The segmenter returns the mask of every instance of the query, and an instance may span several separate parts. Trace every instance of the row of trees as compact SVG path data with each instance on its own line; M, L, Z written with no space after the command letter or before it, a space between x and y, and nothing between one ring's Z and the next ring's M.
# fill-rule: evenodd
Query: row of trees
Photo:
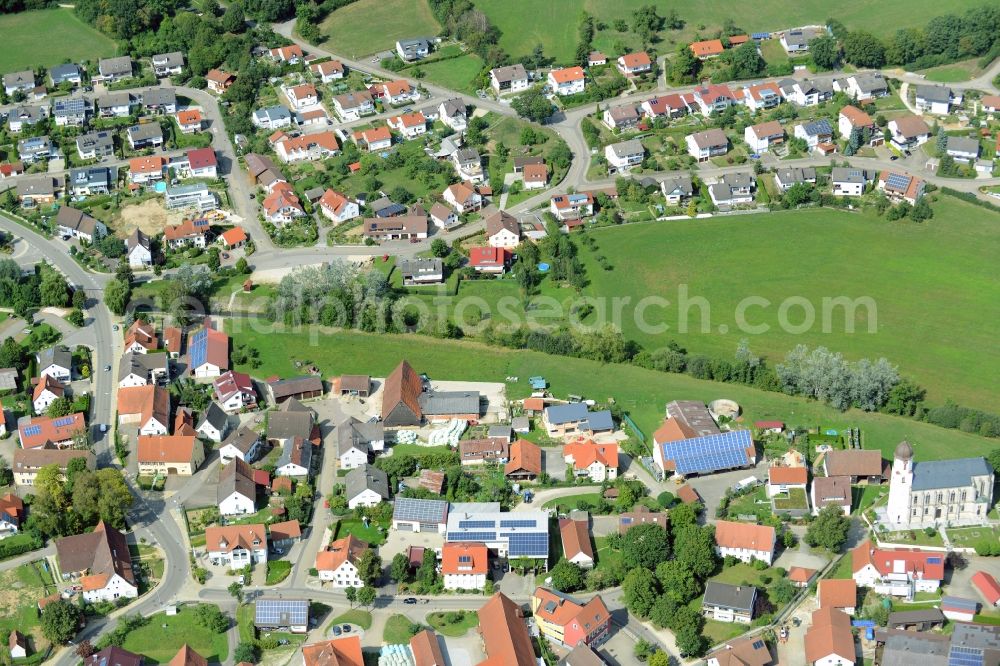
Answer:
M782 363L777 364L775 369L783 391L790 394L810 397L827 403L838 409L844 410L852 406L868 411L878 410L888 403L891 391L900 381L898 370L883 357L873 361L865 359L850 363L839 352L833 352L822 346L811 350L801 343L788 353Z

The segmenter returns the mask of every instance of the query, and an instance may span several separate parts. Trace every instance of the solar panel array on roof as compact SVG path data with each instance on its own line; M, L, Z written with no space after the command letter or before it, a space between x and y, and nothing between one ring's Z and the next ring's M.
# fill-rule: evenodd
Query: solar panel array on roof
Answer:
M908 188L911 181L911 177L906 175L893 173L888 175L886 182L887 187L900 190L905 190Z
M686 474L711 472L741 467L751 464L747 452L753 445L752 438L748 430L737 430L714 435L665 443L661 445L664 459L674 461L676 472L682 475Z
M494 532L449 532L447 535L447 541L485 542L495 541L498 535Z
M500 520L500 528L516 528L525 527L532 528L536 526L536 522L533 520Z
M428 500L408 498L396 498L393 514L394 520L413 521L423 523L436 523L446 521L448 503L440 500Z
M24 429L24 434L29 437L36 436L41 433L41 426L35 425L30 425Z
M948 666L984 666L984 650L977 648L973 648L958 646L952 646L949 655Z
M53 427L62 427L70 425L74 423L74 417L65 417L57 419L53 422Z
M548 547L549 539L547 533L513 533L509 534L509 538L508 555L516 557L520 556L537 557L543 557L548 555Z
M463 521L460 521L458 525L460 529L495 528L496 526L495 521L489 520L467 520Z
M207 356L207 329L200 329L192 336L189 346L189 353L192 368L197 368L204 364Z
M261 599L256 602L255 617L255 624L264 627L304 626L308 624L308 600Z

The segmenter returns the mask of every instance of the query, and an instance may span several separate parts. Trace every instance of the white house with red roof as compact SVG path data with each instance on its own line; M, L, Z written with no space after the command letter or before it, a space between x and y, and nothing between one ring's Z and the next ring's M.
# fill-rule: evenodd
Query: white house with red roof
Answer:
M58 399L64 397L65 393L65 388L62 383L48 375L45 375L40 378L35 386L32 396L32 402L35 413L41 415Z
M188 367L193 377L203 378L218 377L225 371L229 369L229 336L223 332L212 328L211 320L207 317L202 327L189 335L188 342Z
M188 134L198 132L202 129L203 117L200 109L185 109L177 112L175 118L182 133Z
M344 78L345 74L345 67L339 60L331 60L321 63L311 64L309 68L312 73L320 78L322 83L327 83Z
M285 94L292 108L296 110L302 110L314 106L320 102L316 88L311 84L306 83L286 88Z
M294 44L292 45L270 49L269 54L272 60L289 64L296 64L301 61L304 57L303 51L299 45Z
M720 112L737 103L737 97L727 85L723 84L708 84L695 88L692 94L694 100L703 116L708 117L714 112Z
M510 260L510 255L508 251L502 248L490 247L474 247L469 250L469 266L478 272L500 274L505 272Z
M617 68L624 76L629 77L642 75L652 71L652 61L649 55L644 51L640 52L621 55L617 60Z
M768 497L786 493L793 489L801 489L804 493L808 480L808 470L804 467L776 466L768 467L768 479L766 491Z
M390 128L400 133L405 138L410 140L426 133L427 129L427 119L422 112L418 112L404 114L399 116L390 117L387 122Z
M768 566L772 564L776 540L776 532L773 526L759 525L748 523L719 520L716 524L715 540L717 553L723 558L731 556L749 564L754 559L764 561Z
M217 171L218 161L213 148L209 147L195 149L189 150L186 155L189 166L190 177L214 179L217 178Z
M374 152L391 149L392 144L392 137L390 129L387 125L374 128L357 131L352 134L355 143L369 152Z
M590 216L594 214L594 207L595 201L593 195L588 192L575 193L554 195L550 201L550 211L560 220L575 220L585 216Z
M306 214L297 195L291 185L286 182L282 181L275 184L268 195L261 204L265 213L265 217L268 221L280 226Z
M355 218L360 215L360 208L357 202L350 200L344 195L331 189L327 189L319 200L319 208L322 215L333 222L336 225Z
M340 147L335 134L331 131L325 131L309 134L292 137L282 132L272 136L272 143L279 158L285 163L316 160L333 156L339 153Z
M484 201L482 195L473 187L463 182L450 185L445 189L442 196L445 202L455 210L458 214L479 210L483 205Z
M755 111L769 109L775 107L781 103L783 98L780 88L773 82L767 82L748 86L743 89L742 94L742 101L750 110Z
M575 475L588 477L592 481L596 483L602 483L607 480L613 480L617 478L618 468L618 447L617 443L598 444L589 440L573 442L564 446L562 450L565 463L573 465Z
M488 548L484 543L466 542L455 542L444 544L441 551L441 574L444 579L444 588L451 590L481 590L485 587L488 570Z
M227 249L237 249L244 246L248 240L248 236L243 227L235 226L222 233L219 238L220 243Z
M677 94L669 94L654 97L643 102L640 106L642 113L651 119L662 118L676 118L687 114L690 110L681 95Z
M984 571L978 571L972 576L971 581L983 597L987 604L993 607L1000 607L1000 584L992 574Z
M213 387L215 394L215 399L226 413L235 413L245 409L252 409L256 407L257 401L257 395L252 380L249 375L230 370L223 373L213 381Z
M504 211L497 211L485 219L485 229L487 240L489 246L513 250L521 243L520 223L517 219Z
M884 549L875 547L870 540L866 540L851 551L852 569L852 576L859 586L874 589L877 593L911 599L916 592L933 592L938 590L944 578L946 553L916 549Z
M551 70L547 77L547 81L548 85L555 94L562 96L570 95L584 92L586 79L585 73L582 67L577 66Z
M391 105L399 105L404 104L420 99L419 92L414 88L405 80L395 80L377 84L369 87L369 91L375 99L380 99Z
M333 587L342 588L353 587L357 588L364 586L358 567L361 557L369 546L352 535L332 542L325 549L318 552L315 563L320 581L331 583Z

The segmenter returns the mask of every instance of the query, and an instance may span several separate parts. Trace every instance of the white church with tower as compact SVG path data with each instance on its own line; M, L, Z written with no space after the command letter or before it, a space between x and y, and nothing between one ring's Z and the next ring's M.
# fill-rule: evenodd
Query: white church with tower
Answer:
M920 462L915 462L913 448L904 440L895 448L888 503L884 514L890 529L921 529L927 527L978 525L984 524L991 506L995 472L983 457Z

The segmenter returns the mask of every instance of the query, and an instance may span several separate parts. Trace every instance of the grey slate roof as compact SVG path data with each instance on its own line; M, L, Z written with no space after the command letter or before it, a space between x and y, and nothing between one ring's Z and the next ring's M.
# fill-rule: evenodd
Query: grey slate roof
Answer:
M737 586L711 581L707 581L702 606L718 607L745 612L752 612L757 594L756 588L751 586Z
M181 51L152 55L152 61L154 66L163 67L182 67L184 64L184 57Z
M661 183L661 187L662 191L668 194L678 194L682 196L691 196L693 193L693 186L691 177L688 175L666 177Z
M831 182L839 182L863 184L873 179L868 176L864 170L855 168L837 167L833 167L831 174Z
M216 430L223 431L228 423L228 417L219 405L213 401L208 406L202 416L196 429L200 429L206 422L213 426Z
M388 478L385 472L368 463L350 471L345 477L346 493L348 500L352 499L368 489L372 490L381 496L384 501L390 498Z
M948 655L950 648L948 637L924 632L898 631L889 630L886 633L881 664L885 666L913 666L916 662L923 666L947 666L949 662Z
M553 405L545 408L546 418L550 424L559 425L564 423L577 422L585 420L588 414L587 406L583 403L570 403L562 405Z
M435 275L439 275L443 274L443 261L438 258L425 258L417 257L412 259L406 258L402 258L398 261L397 265L404 279L415 277L419 277L426 274Z
M353 448L366 453L371 451L370 442L384 440L384 425L380 423L365 423L355 418L351 417L337 426L338 455L343 455Z
M256 484L253 479L253 471L249 464L238 458L234 458L231 462L222 467L219 477L219 482L217 488L217 501L221 502L235 492L252 500L256 500Z
M67 80L71 80L81 77L81 72L79 66L73 63L67 63L52 67L49 71L50 77L55 85Z
M129 56L113 57L99 60L99 71L102 76L132 74L132 60Z
M473 391L451 391L447 392L429 391L420 394L419 400L421 409L424 415L471 414L478 414L480 410L480 393Z
M17 185L17 192L19 196L33 196L52 195L55 191L55 182L53 178L49 176L39 176L39 177L20 180Z
M816 173L814 167L792 167L779 169L776 173L777 178L782 184L811 182L816 180Z
M511 82L515 80L523 80L527 78L527 74L524 67L520 62L513 65L495 68L490 72L499 83Z
M163 133L160 124L155 122L130 126L127 131L129 138L133 141L151 140L157 138L163 138Z
M856 86L862 91L869 93L886 90L888 86L882 74L877 72L870 74L862 74L854 76Z
M140 95L143 105L147 106L159 106L176 105L176 94L174 89L168 88L152 88L141 92Z
M10 73L3 75L3 82L5 87L33 88L35 84L34 73L31 69L22 71Z
M103 186L111 189L113 182L110 169L106 167L85 167L71 170L69 175L68 184L75 187L88 187Z
M453 117L459 115L463 116L466 115L466 103L460 98L453 98L444 101L440 104L443 106L443 114L447 117Z
M730 188L747 188L752 187L754 180L753 176L748 172L738 172L725 174L721 180L721 182Z
M38 360L39 370L42 370L54 364L60 367L68 369L72 368L72 353L64 346L58 345L43 350L38 353Z
M291 120L291 114L289 110L282 106L273 106L267 108L255 110L253 115L258 119L258 123L266 120L271 123L281 120Z
M951 99L951 89L945 86L931 85L918 85L916 88L916 97L928 102L945 103L949 103Z
M608 146L616 157L623 158L631 155L640 154L644 154L644 148L641 142L637 138L617 143Z
M313 423L312 412L282 411L273 411L268 416L268 426L267 435L268 439L287 440L297 437L308 439L311 434Z
M160 370L165 371L167 367L167 354L164 352L145 354L130 352L125 354L119 359L118 382L131 374L135 374L142 377L147 377L150 372L154 370Z
M241 452L245 455L253 448L254 444L258 442L260 438L257 432L244 426L241 426L227 436L220 445L220 448L231 445Z
M131 106L134 101L130 93L126 92L110 92L97 98L96 102L99 108L109 108L117 106Z
M496 437L508 439L512 437L512 429L511 425L504 424L490 425L487 434L487 438L496 438Z
M936 623L942 623L946 620L941 610L933 608L919 610L900 611L889 613L888 618L888 625L891 626L899 624Z
M947 139L947 150L977 155L980 147L979 141L973 138L958 136L949 136Z
M970 486L972 476L993 475L993 470L983 457L916 462L913 466L914 472L913 477L912 490L917 491Z

